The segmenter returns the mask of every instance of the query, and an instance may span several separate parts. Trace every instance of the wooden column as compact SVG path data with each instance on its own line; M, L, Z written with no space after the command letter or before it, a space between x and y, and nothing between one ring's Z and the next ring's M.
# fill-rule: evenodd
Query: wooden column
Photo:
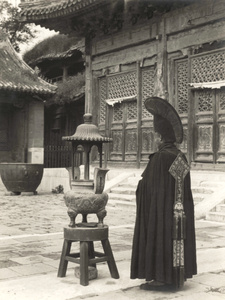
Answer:
M86 36L85 43L85 51L86 55L85 62L85 113L91 113L92 115L92 63L91 58L92 60L91 53L91 39L87 37Z
M187 158L189 165L193 161L193 157L194 153L193 154L194 145L195 133L194 135L195 121L195 112L194 95L193 90L190 88L188 88L188 123L187 142ZM191 56L191 51L189 48L188 53L188 82L191 82L191 61L190 54Z
M141 85L142 87L141 80L141 74L140 61L138 61L136 66L137 74L137 164L137 168L140 168L141 154L142 149L141 136L141 116L142 110Z
M163 97L161 98L167 99L168 97L167 82L167 37L165 27L165 20L163 17L159 25L158 36L157 35L158 41L158 45L157 66L157 77L155 89L154 94L154 96Z
M65 81L68 77L68 67L64 66L63 69L63 81Z

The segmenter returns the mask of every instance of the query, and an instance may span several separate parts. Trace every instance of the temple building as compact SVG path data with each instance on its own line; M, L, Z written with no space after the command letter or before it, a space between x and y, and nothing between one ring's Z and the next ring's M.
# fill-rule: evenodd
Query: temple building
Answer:
M6 34L2 32L0 34L0 96L0 162L6 162L43 164L44 160L44 101L48 100L55 92L56 87L40 78L19 56L15 51L9 41Z
M55 36L47 38L37 44L23 55L23 60L33 69L37 71L39 75L49 80L57 86L57 91L49 100L45 102L44 121L44 168L65 168L71 166L71 144L62 140L62 136L66 136L74 134L77 126L83 123L84 105L84 87L85 83L84 68L84 60L83 56L84 48L84 42L75 40L77 38L68 38L68 36L57 34ZM80 153L80 159L82 163L82 153Z
M224 167L225 159L225 43L224 35L225 21L225 6L223 0L182 0L178 1L132 0L89 0L47 1L27 1L21 1L21 22L32 23L72 36L79 36L85 38L86 70L85 112L93 114L93 120L103 134L112 137L113 141L110 146L104 149L105 158L112 164L139 167L147 162L149 154L154 151L153 126L153 119L144 106L145 99L150 96L158 96L167 99L177 110L182 120L184 131L184 139L180 149L185 152L192 167L220 169Z

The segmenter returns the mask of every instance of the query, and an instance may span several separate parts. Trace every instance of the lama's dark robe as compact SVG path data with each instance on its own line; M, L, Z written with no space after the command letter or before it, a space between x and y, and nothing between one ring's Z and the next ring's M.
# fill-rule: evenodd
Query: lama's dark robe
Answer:
M167 284L173 284L173 242L172 237L173 215L173 209L175 193L175 180L168 170L180 151L173 143L165 143L160 146L158 151L150 156L148 164L142 175L143 178L139 181L136 193L136 202L137 208L133 242L131 264L131 279L139 278L148 281L155 280ZM190 183L190 171L184 179L184 184L183 203L186 216L186 238L184 242L184 253L185 279L190 278L197 273L196 258L195 230L194 221L194 209L193 200Z

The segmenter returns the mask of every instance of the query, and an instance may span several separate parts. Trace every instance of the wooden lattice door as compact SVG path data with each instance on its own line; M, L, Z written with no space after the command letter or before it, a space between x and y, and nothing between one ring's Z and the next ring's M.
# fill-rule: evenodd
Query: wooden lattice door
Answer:
M110 134L113 140L113 141L110 147L109 159L113 161L136 161L137 157L137 99L136 95L137 83L137 76L135 71L130 71L132 72L121 73L107 77L107 98L113 100L113 105L109 107L110 113L110 120L109 124L110 130Z
M194 93L195 111L196 109L194 132L195 137L194 150L194 161L199 162L207 162L216 163L225 162L225 89L217 90L207 89L202 90L196 90Z
M136 161L137 157L137 103L135 99L131 101L124 102L122 103L118 103L114 105L112 115L113 120L111 123L111 135L113 139L113 142L111 146L110 157L111 160L122 161Z
M222 50L213 51L208 53L195 55L191 57L191 78L192 86L196 87L200 84L201 89L195 89L193 92L194 97L193 102L195 113L193 132L195 138L193 143L194 147L193 155L194 161L199 162L218 163L225 162L225 89L222 83L225 79L224 64L225 66L225 52L223 48ZM217 84L217 88L213 87Z

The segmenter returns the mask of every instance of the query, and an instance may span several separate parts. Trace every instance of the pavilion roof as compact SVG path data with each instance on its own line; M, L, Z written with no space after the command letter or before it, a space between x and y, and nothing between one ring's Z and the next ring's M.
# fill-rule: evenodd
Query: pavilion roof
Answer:
M113 0L48 0L48 5L45 0L30 0L20 4L21 9L20 18L20 22L30 23L34 23L49 29L72 35L87 37L93 37L98 29L106 33L121 29L123 25L124 20L128 19L131 24L135 24L138 18L145 18L149 19L153 17L154 13L162 14L174 9L194 3L199 0Z
M46 1L33 1L30 5L26 3L20 5L21 7L25 6L25 7L22 12L22 15L27 17L31 16L33 20L33 18L49 18L58 16L63 15L66 13L70 14L71 13L76 13L76 12L80 14L81 11L84 11L97 4L106 1L104 0L53 0L49 0L47 5Z
M85 13L92 10L92 9L100 4L105 2L105 0L48 0L48 4L44 1L37 0L30 3L19 4L22 9L21 13L21 17L24 21L29 22L33 22L43 20L68 16L69 15L78 16L82 13Z
M99 23L96 17L96 11L104 7L108 7L109 12L113 11L113 7L119 3L123 2L125 0L48 0L48 4L43 0L37 0L35 1L28 1L20 4L21 9L20 18L20 22L30 23L34 23L51 30L59 31L61 33L74 35L75 30L76 32L75 36L85 36L83 32L86 30L87 23L90 27L93 27L93 19ZM100 20L104 17L108 20L108 14L106 17L102 11L101 13Z
M1 91L24 92L32 93L38 95L51 95L55 93L56 88L57 87L47 82L38 76L32 68L30 68L16 52L9 41L6 34L1 32L0 35L0 88Z
M25 54L23 58L32 68L40 63L48 61L57 61L66 59L74 57L82 53L84 53L84 41L82 40L83 41L78 41L75 45L69 46L71 47L67 50L62 52L57 50L56 48L52 49L48 49L49 53L44 52L43 54L39 55L37 55L41 52L41 48L39 46L40 44L37 45L32 49Z

